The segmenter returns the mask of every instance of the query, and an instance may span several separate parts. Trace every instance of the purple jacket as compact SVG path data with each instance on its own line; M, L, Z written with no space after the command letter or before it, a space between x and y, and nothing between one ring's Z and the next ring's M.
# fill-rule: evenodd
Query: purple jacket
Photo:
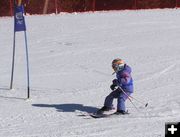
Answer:
M124 68L116 73L117 81L117 83L116 84L120 86L125 92L128 92L133 93L133 80L131 76L131 68L127 65L125 64Z

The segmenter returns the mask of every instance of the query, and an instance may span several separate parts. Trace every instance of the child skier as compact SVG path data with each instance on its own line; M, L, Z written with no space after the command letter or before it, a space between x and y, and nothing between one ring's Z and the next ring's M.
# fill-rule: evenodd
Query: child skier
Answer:
M128 97L127 95L131 95L129 94L133 93L133 80L131 76L131 68L121 59L117 58L112 61L112 67L114 71L115 74L116 72L116 78L118 79L114 79L112 82L112 85L110 87L112 91L106 98L104 102L104 106L96 113L103 113L104 111L108 111L112 109L113 109L113 99L116 98L117 98L117 112L116 110L115 114L127 114L125 106L125 102Z

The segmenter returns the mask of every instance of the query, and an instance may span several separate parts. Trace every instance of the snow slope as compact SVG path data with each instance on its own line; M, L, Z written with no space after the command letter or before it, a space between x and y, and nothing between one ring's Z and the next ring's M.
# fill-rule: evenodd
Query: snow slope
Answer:
M17 33L17 39L15 71L13 90L9 90L11 68L13 29L13 18L5 17L0 19L0 105L0 137L164 137L165 127L165 122L169 122L180 121L180 39L180 9L166 9L162 10L118 11L88 13L68 14L37 16L26 16L30 65L30 71L31 99L26 101L26 74L23 33ZM127 103L127 108L132 115L126 116L121 116L116 118L96 119L80 116L87 112L93 112L103 105L104 98L110 93L109 86L114 76L112 76L111 61L118 57L124 59L132 68L135 87L135 91L133 97L137 98L145 103L148 102L149 106L145 109L142 104L134 101L139 110L138 112L128 100Z

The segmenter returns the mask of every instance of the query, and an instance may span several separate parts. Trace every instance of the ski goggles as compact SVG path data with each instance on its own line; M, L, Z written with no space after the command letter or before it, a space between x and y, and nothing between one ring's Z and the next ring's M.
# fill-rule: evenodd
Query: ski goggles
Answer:
M112 64L112 67L115 72L119 71L123 69L125 64Z

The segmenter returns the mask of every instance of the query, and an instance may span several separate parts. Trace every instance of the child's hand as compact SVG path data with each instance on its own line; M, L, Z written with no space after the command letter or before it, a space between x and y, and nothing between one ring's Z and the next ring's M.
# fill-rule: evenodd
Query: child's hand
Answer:
M118 81L119 80L115 79L112 81L113 85L118 85Z
M110 86L111 90L114 90L117 85L113 84Z

